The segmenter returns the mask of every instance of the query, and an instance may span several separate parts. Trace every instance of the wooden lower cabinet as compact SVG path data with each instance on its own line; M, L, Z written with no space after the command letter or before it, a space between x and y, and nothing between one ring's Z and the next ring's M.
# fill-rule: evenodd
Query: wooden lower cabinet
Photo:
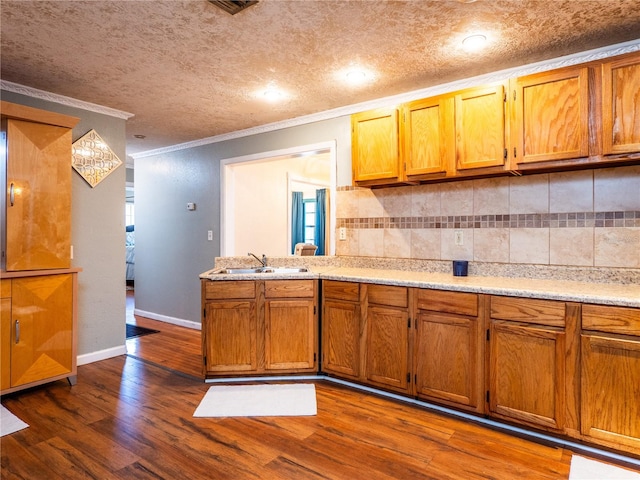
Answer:
M360 306L353 303L331 300L326 300L324 304L322 337L323 341L323 370L328 373L333 373L355 379L359 378L360 332Z
M317 280L218 281L202 280L203 317L202 338L205 377L252 374L313 372L317 370Z
M415 347L415 381L416 395L423 399L481 413L484 413L484 347L485 341L483 311L484 298L473 293L453 292L419 289L417 293L417 307Z
M364 348L365 357L364 372L364 378L368 383L383 388L408 394L411 384L411 358L410 339L411 325L409 317L409 290L405 287L377 285L368 285L368 303L365 320L366 329Z
M640 445L640 309L589 305L584 305L583 310L581 343L582 347L581 374L581 431L586 440L638 454Z
M265 327L264 331L265 347L265 371L315 371L317 360L317 342L318 334L316 280L271 280L265 282Z
M561 433L577 429L577 395L575 382L578 347L575 341L579 308L563 302L495 296L491 297L489 337L489 383L488 390L490 414L499 418Z
M36 275L2 280L3 297L2 302L0 355L2 359L1 389L3 394L55 380L67 378L71 384L75 384L76 367L75 316L75 307L76 277L74 272L64 274Z

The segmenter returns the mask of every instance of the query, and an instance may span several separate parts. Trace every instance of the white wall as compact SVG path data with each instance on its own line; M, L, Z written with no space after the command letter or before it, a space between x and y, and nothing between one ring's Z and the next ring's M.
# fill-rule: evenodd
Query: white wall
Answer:
M329 186L330 180L330 165L329 155L309 157L282 158L265 161L246 162L233 164L226 167L229 171L225 176L226 182L225 195L233 208L233 245L226 254L230 256L246 254L252 252L258 255L277 256L285 256L291 254L290 237L290 204L289 181L293 182L297 191L316 189L295 180L306 180Z

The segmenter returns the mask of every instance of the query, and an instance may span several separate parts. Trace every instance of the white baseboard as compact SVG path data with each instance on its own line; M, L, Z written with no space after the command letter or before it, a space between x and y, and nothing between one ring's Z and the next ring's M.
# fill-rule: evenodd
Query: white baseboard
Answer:
M145 317L150 319L172 324L188 328L197 330L201 330L201 323L158 314L151 312L141 310L137 309L134 309L134 315Z
M92 363L114 357L126 354L126 344L121 346L115 347L86 354L80 355L77 358L77 365L79 366Z

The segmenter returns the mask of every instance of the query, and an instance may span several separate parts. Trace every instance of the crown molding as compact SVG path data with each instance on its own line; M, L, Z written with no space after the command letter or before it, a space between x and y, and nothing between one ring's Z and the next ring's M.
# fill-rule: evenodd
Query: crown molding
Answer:
M84 101L61 95L18 84L0 79L0 89L6 91L23 95L64 105L70 107L77 108L126 120L134 116L134 114Z
M360 103L312 114L210 137L137 153L129 155L135 160L148 157L244 137L331 119L377 108L386 107L480 85L504 80L513 77L523 76L573 65L581 63L585 63L640 50L640 39L613 45L553 59L460 80L397 95Z

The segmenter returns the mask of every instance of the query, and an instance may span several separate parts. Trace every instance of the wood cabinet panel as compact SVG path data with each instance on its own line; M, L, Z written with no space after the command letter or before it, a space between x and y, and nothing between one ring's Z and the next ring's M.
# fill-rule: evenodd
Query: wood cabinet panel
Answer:
M417 308L421 310L428 310L438 312L470 316L474 317L478 315L478 294L473 293L445 291L426 289L419 289L417 293Z
M634 54L602 64L602 122L603 154L608 155L640 152L640 54Z
M596 330L602 332L640 336L640 309L629 308L597 305L591 305L585 304L582 308L582 326L583 330Z
M482 358L479 354L482 337L478 319L421 311L417 317L415 348L416 376L416 392L418 396L435 401L441 401L458 406L469 407L474 410L483 411L482 400Z
M204 296L206 300L223 300L232 298L241 299L254 299L256 296L256 282L245 280L243 281L214 281L204 282Z
M432 174L440 174L444 176L450 168L455 153L454 106L453 96L442 96L415 101L404 105L403 104L400 129L400 135L403 148L402 153L405 174L408 179L418 176L428 176Z
M359 301L360 293L360 284L355 282L351 282L328 280L323 280L322 288L323 298L328 298L355 302Z
M265 298L293 298L314 297L315 293L314 280L269 280L265 282Z
M490 387L490 411L494 414L533 425L559 430L564 429L565 397L565 334L563 330L533 325L527 325L491 319L490 331L490 360L489 365Z
M581 421L582 433L594 439L603 441L614 447L624 446L626 450L636 453L640 451L640 401L640 340L636 338L613 337L609 335L583 334L581 338L582 344L582 358Z
M378 306L370 306L367 310L366 349L365 376L367 381L386 388L407 393L410 381L409 358L409 321L408 312L402 309Z
M565 327L565 312L566 308L563 302L514 297L507 297L491 296L491 318L496 319L500 319L552 326L561 327Z
M323 371L357 379L360 373L360 344L361 334L360 330L361 320L360 303L331 300L326 299L324 303L322 321L322 347L323 351L322 364Z
M13 334L11 348L11 388L62 375L74 373L75 367L75 356L73 322L73 279L71 274L19 278L12 280L11 315Z
M505 93L503 85L498 85L468 89L455 95L456 170L463 170L487 167L503 166L506 162L505 150L506 146L505 139Z
M6 212L6 271L70 268L71 206L71 170L70 166L72 131L67 128L11 119L7 120L7 184L8 194Z
M301 300L268 300L265 305L265 369L270 370L305 369L311 369L315 368L316 352L316 334L315 329L314 300Z
M513 81L513 88L515 115L515 123L512 128L514 143L514 163L520 166L524 164L562 160L571 160L589 156L589 95L588 68L579 66L551 71L519 78Z
M400 307L408 307L408 289L404 287L381 285L367 285L368 301L371 304Z
M205 359L205 370L209 373L227 373L249 371L258 371L258 327L256 305L255 301L220 301L206 303L203 330L203 347Z
M399 180L400 172L400 164L398 129L398 110L394 108L384 108L352 115L351 119L352 127L352 148L353 178L355 182L362 182L384 180Z

